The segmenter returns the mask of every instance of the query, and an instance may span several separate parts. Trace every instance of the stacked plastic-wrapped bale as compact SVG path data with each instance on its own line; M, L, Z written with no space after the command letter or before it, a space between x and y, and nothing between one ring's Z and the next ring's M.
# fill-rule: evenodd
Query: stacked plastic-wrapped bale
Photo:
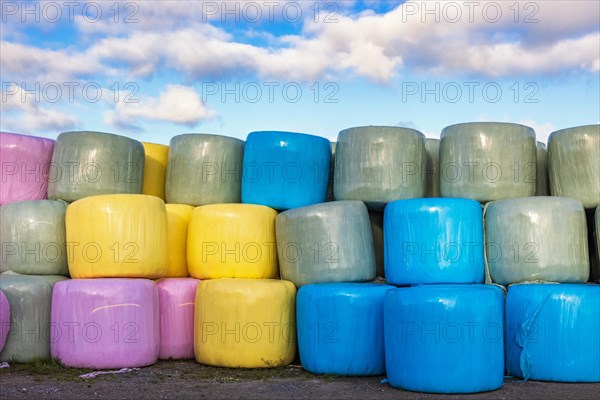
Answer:
M121 136L97 132L68 132L58 135L51 162L56 174L51 176L48 192L50 198L70 201L65 213L68 270L73 279L55 285L51 302L54 336L51 345L51 354L66 366L98 369L145 366L156 362L159 349L158 289L152 279L164 276L167 264L166 235L167 217L164 203L159 197L142 195L145 159L144 147L140 142Z
M402 287L389 291L386 295L384 308L386 361L388 380L392 386L414 391L448 393L479 392L497 389L503 384L503 327L504 295L499 287L483 285L484 273L482 210L480 204L474 200L453 198L426 198L394 201L386 206L384 219L385 271L387 283L399 286L418 285L411 287Z
M145 151L143 182L142 193L144 194L156 196L165 201L165 184L169 150L169 146L154 143L142 142Z
M0 316L2 321L0 341L0 360L27 362L37 358L46 359L50 357L49 321L50 317L49 305L52 286L57 280L64 279L51 274L66 274L66 248L64 238L64 211L66 204L44 200L47 196L52 154L55 141L50 139L4 132L0 132L0 153L2 177L0 192L0 231L1 251L0 272L13 270L29 276L20 277L15 273L3 274L0 280L0 287L6 294L2 293Z

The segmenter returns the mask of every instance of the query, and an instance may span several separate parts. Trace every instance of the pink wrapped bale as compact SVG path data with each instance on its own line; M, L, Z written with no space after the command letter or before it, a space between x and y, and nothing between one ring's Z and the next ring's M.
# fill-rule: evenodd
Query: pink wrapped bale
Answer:
M5 294L0 290L0 353L5 345L9 330L10 326L10 306L7 298Z
M0 154L1 166L0 205L21 201L46 199L51 160L55 141L50 139L4 132L0 132Z
M158 281L157 284L159 297L160 321L160 344L159 359L190 359L194 358L194 305L197 285L201 281L193 278L166 278Z
M80 279L61 282L55 286L52 298L52 317L53 339L51 345L52 358L58 358L63 365L70 367L98 369L109 369L147 366L156 362L159 352L159 318L158 291L154 281L143 279Z

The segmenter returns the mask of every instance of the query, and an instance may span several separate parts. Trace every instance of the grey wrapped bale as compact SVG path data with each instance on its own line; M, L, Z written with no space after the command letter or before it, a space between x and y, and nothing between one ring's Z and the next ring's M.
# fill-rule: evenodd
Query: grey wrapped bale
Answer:
M70 202L89 196L108 194L141 194L143 185L144 161L144 148L140 142L126 137L107 133L85 131L61 133L58 137L53 152L49 175L48 198L53 199L60 199Z
M19 274L36 275L60 275L69 276L67 257L65 218L67 203L61 200L33 200L8 204L1 207L0 212L0 236L2 243L2 255L0 263L2 271L11 270Z
M536 196L550 196L548 170L548 155L546 146L544 143L537 141L537 155L536 184Z
M425 193L425 167L426 163L425 136L419 131L407 128L378 126L348 128L339 133L336 146L334 189L335 200L359 200L365 202L370 209L377 210L382 210L388 202L403 199L422 197Z
M534 129L519 124L486 122L475 122L448 126L442 130L440 148L440 197L462 197L484 202L502 199L531 196L535 195L536 185L536 144Z
M531 197L496 201L487 206L484 217L486 250L486 261L492 281L504 285L529 281L548 281L566 283L580 283L588 280L590 268L585 212L580 202L574 199L554 197Z
M355 282L375 279L376 271L373 238L367 209L363 202L357 201L336 201L288 210L276 216L276 226L277 248L281 278L292 281L297 287L308 284L331 282Z
M244 144L243 140L224 136L205 134L185 134L173 137L170 142L170 147L165 190L167 203L187 204L194 206L222 203L240 203Z
M561 196L574 198L580 201L586 209L592 209L600 205L600 125L589 125L565 129L553 132L548 139L548 163L550 187L551 196Z

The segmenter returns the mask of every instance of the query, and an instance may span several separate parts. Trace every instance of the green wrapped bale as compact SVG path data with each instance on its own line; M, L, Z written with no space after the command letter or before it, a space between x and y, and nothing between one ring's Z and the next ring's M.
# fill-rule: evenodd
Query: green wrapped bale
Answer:
M585 212L580 202L572 198L549 197L530 197L491 202L486 207L484 216L486 264L492 281L502 285L532 281L547 281L565 283L582 283L588 280L590 269Z
M419 131L407 128L379 126L369 126L351 128L341 131L338 136L336 147L334 188L335 200L359 200L365 202L370 209L382 211L387 203L396 200L422 197L425 193L425 167L426 163L425 136Z
M376 271L373 238L367 209L364 203L359 201L334 201L289 210L276 215L276 232L277 248L281 279L292 281L297 287L307 284L335 282L355 282L373 280L376 276Z
M589 125L565 129L553 132L548 139L548 162L550 189L551 195L575 198L581 202L586 209L592 209L600 205L600 125Z
M185 134L173 137L170 142L170 147L165 188L167 203L185 204L195 206L222 203L240 203L244 144L242 140L230 137L207 134Z
M536 196L550 196L548 170L548 155L546 147L544 143L537 141L537 158L536 181Z
M84 131L60 133L54 147L49 175L48 198L53 199L60 199L70 202L89 196L108 194L141 194L143 185L144 163L144 147L140 142L126 137L107 133Z
M431 138L427 138L425 141L426 155L427 159L426 170L426 189L424 197L431 198L440 197L440 184L439 161L439 152L440 140Z
M11 270L20 274L33 275L60 275L69 276L67 256L65 225L65 213L68 204L61 200L33 200L8 204L1 207L0 212L0 233L2 253L0 264L2 270Z
M536 193L536 144L534 129L519 124L487 122L475 122L448 126L442 130L440 148L440 197L462 197L484 202L502 199L532 196Z
M0 361L17 362L24 363L36 360L45 360L50 359L50 340L58 335L68 335L70 327L66 326L51 327L51 310L52 290L55 283L67 279L62 276L35 276L2 274L0 278L0 288L7 298L10 306L11 314L10 328L5 346L0 355ZM90 336L96 333L94 329L90 329ZM73 321L74 325L78 321Z

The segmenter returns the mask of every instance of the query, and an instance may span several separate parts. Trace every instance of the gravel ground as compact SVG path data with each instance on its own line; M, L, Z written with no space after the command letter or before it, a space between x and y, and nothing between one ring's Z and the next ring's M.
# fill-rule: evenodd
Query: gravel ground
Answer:
M110 399L164 399L171 398L186 399L190 398L225 399L252 398L261 399L283 398L296 399L339 399L534 399L578 399L600 400L600 384L575 384L540 382L521 382L515 379L506 379L503 387L498 391L469 395L450 396L415 393L398 390L380 381L385 377L346 377L318 376L307 373L298 366L274 369L248 370L206 367L191 361L171 361L158 363L150 367L118 375L105 375L83 380L79 375L90 371L64 368L54 363L48 362L32 364L13 364L10 368L0 369L0 399L78 399L87 398Z

